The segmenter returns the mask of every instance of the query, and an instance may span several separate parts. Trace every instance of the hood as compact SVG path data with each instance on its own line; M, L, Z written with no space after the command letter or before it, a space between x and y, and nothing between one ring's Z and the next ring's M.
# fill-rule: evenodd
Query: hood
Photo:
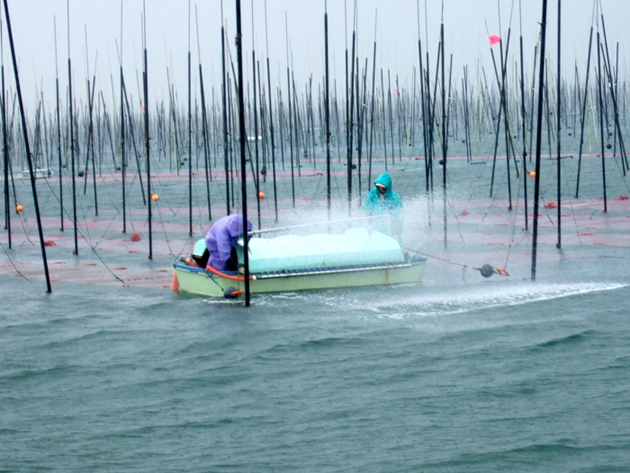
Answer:
M385 195L390 195L392 192L392 180L391 176L387 173L382 173L382 174L378 176L374 182L374 184L380 184L386 187L386 190Z
M243 230L243 216L239 214L231 214L228 218L227 227L231 235L238 236L244 233ZM247 223L247 231L249 232L253 230L253 226L252 222L248 218Z

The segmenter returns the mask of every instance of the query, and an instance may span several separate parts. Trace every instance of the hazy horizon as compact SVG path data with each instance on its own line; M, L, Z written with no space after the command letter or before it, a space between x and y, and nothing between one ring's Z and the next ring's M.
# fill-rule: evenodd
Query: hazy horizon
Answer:
M73 89L75 99L86 101L86 79L96 76L96 88L109 104L118 102L119 52L122 48L122 60L128 92L138 104L142 69L142 29L143 1L127 0L120 2L86 2L59 0L8 1L25 105L32 112L43 93L45 106L54 103L56 69L60 80L61 100L65 103L68 80L68 54L72 59ZM146 3L146 24L150 103L168 101L168 83L170 79L180 104L185 103L189 50L191 54L193 96L199 96L199 62L203 65L205 93L210 101L213 87L218 98L221 79L221 10L223 15L230 56L227 68L231 71L230 59L236 64L235 35L236 31L235 2L205 1L190 4L190 24L188 2L151 0ZM260 63L262 81L267 86L266 57L270 61L272 85L286 91L287 54L299 91L312 76L315 87L322 82L324 71L324 25L325 1L309 2L298 0L244 0L242 4L242 14L245 78L252 82L252 46ZM530 75L535 45L539 38L542 1L520 3L516 0L446 0L444 6L445 51L453 56L453 85L461 84L462 67L468 64L470 81L476 81L478 67L483 66L493 76L488 34L499 34L503 39L503 48L507 47L507 34L510 29L509 61L519 63L519 38L522 29L526 74ZM362 69L368 59L368 84L371 80L373 47L377 43L376 70L391 71L392 83L397 75L402 87L410 88L414 69L418 69L418 35L431 59L430 69L434 70L440 36L441 4L424 0L404 0L393 2L363 0L358 3L356 23L356 56ZM596 28L593 0L565 1L562 5L562 58L563 76L572 81L577 67L583 83L590 28ZM345 55L351 53L354 1L327 1L331 80L337 80L337 93L342 94L345 83ZM618 42L620 78L627 74L627 52L624 47L625 31L623 20L630 17L630 2L603 0L601 4L612 62ZM557 34L558 0L548 3L547 55L554 75L557 68ZM14 87L10 52L6 34L6 20L3 14L3 58L8 89ZM498 44L494 50L498 61Z

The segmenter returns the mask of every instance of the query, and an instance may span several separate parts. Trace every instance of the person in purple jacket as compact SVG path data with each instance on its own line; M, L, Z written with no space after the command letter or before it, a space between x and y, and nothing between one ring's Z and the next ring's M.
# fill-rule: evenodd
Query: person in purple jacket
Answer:
M238 239L243 236L243 216L239 214L231 214L218 220L211 226L206 235L205 240L209 255L208 264L219 271L238 271L238 262L236 252L236 248ZM253 224L248 219L247 224L247 232L253 231Z

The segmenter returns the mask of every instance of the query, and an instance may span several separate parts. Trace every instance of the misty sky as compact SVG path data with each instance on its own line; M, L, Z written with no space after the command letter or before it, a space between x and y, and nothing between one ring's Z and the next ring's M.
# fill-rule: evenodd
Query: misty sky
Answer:
M70 54L72 61L74 96L85 103L87 78L96 75L97 91L102 91L106 100L118 102L119 51L122 45L122 62L129 92L137 99L141 79L142 38L141 29L143 0L70 0ZM325 1L318 0L252 0L242 0L243 37L246 79L251 82L252 46L261 62L261 73L266 79L266 56L270 59L273 86L286 90L287 34L289 42L289 57L298 87L303 88L312 73L315 88L322 82L324 59L324 23ZM510 60L517 60L522 23L526 70L530 75L534 49L540 30L542 0L523 0L519 11L519 0L445 0L444 15L446 52L453 55L454 80L461 81L463 65L468 65L470 81L477 82L477 67L486 66L486 74L493 74L487 33L501 35L506 47L507 31L511 27ZM398 75L401 87L410 87L413 68L418 68L418 34L429 52L434 70L440 31L441 7L438 1L412 0L359 0L357 15L357 55L363 68L366 57L371 72L374 40L377 44L376 67L391 71L392 80ZM68 28L66 0L8 0L25 101L30 111L35 108L37 95L43 91L46 105L54 103L55 67L55 18L57 34L57 61L63 101L68 81ZM189 10L187 0L146 0L146 25L151 103L168 100L168 70L182 107L186 102L189 41ZM236 69L235 31L235 1L199 0L190 6L190 50L192 55L194 95L199 95L198 66L200 59L203 66L206 95L211 96L213 86L219 98L221 65L221 8L229 47ZM576 61L583 79L590 28L594 25L593 0L563 0L562 5L562 65L567 77L573 80ZM328 0L328 7L331 74L341 95L345 79L345 50L351 48L354 1ZM627 60L625 44L630 16L630 0L601 0L610 52L613 57L619 41L620 76L625 77ZM548 0L548 54L556 70L558 0ZM3 56L8 87L13 87L13 73L3 14Z

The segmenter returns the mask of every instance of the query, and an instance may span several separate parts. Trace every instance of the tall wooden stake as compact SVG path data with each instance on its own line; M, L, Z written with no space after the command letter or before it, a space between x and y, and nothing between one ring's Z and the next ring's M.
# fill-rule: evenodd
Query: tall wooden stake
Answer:
M561 48L561 0L558 0L558 24L557 63L557 117L557 186L557 241L556 246L559 250L561 247L561 118L562 114L561 103Z
M547 17L547 0L543 0L542 7L541 36L540 68L539 73L538 108L537 124L536 151L535 176L533 229L532 250L531 280L535 282L536 276L537 248L539 199L540 191L540 170L541 154L542 132L542 122L544 91L545 67L545 53Z
M250 307L250 296L248 243L247 210L246 166L246 151L247 141L245 125L244 102L244 91L242 43L241 8L241 4L240 0L236 0L237 30L236 42L238 69L238 90L240 146L241 182L242 202L244 245L244 271L245 293L245 306Z
M33 197L33 201L35 209L40 243L48 293L52 293L51 283L48 268L44 239L43 230L39 208L36 184L36 178L33 166L29 143L28 130L28 125L26 120L21 91L17 61L15 51L7 0L4 0L5 14L7 25L7 29L10 45L15 79L18 99L23 133L25 150L29 169L31 185Z

